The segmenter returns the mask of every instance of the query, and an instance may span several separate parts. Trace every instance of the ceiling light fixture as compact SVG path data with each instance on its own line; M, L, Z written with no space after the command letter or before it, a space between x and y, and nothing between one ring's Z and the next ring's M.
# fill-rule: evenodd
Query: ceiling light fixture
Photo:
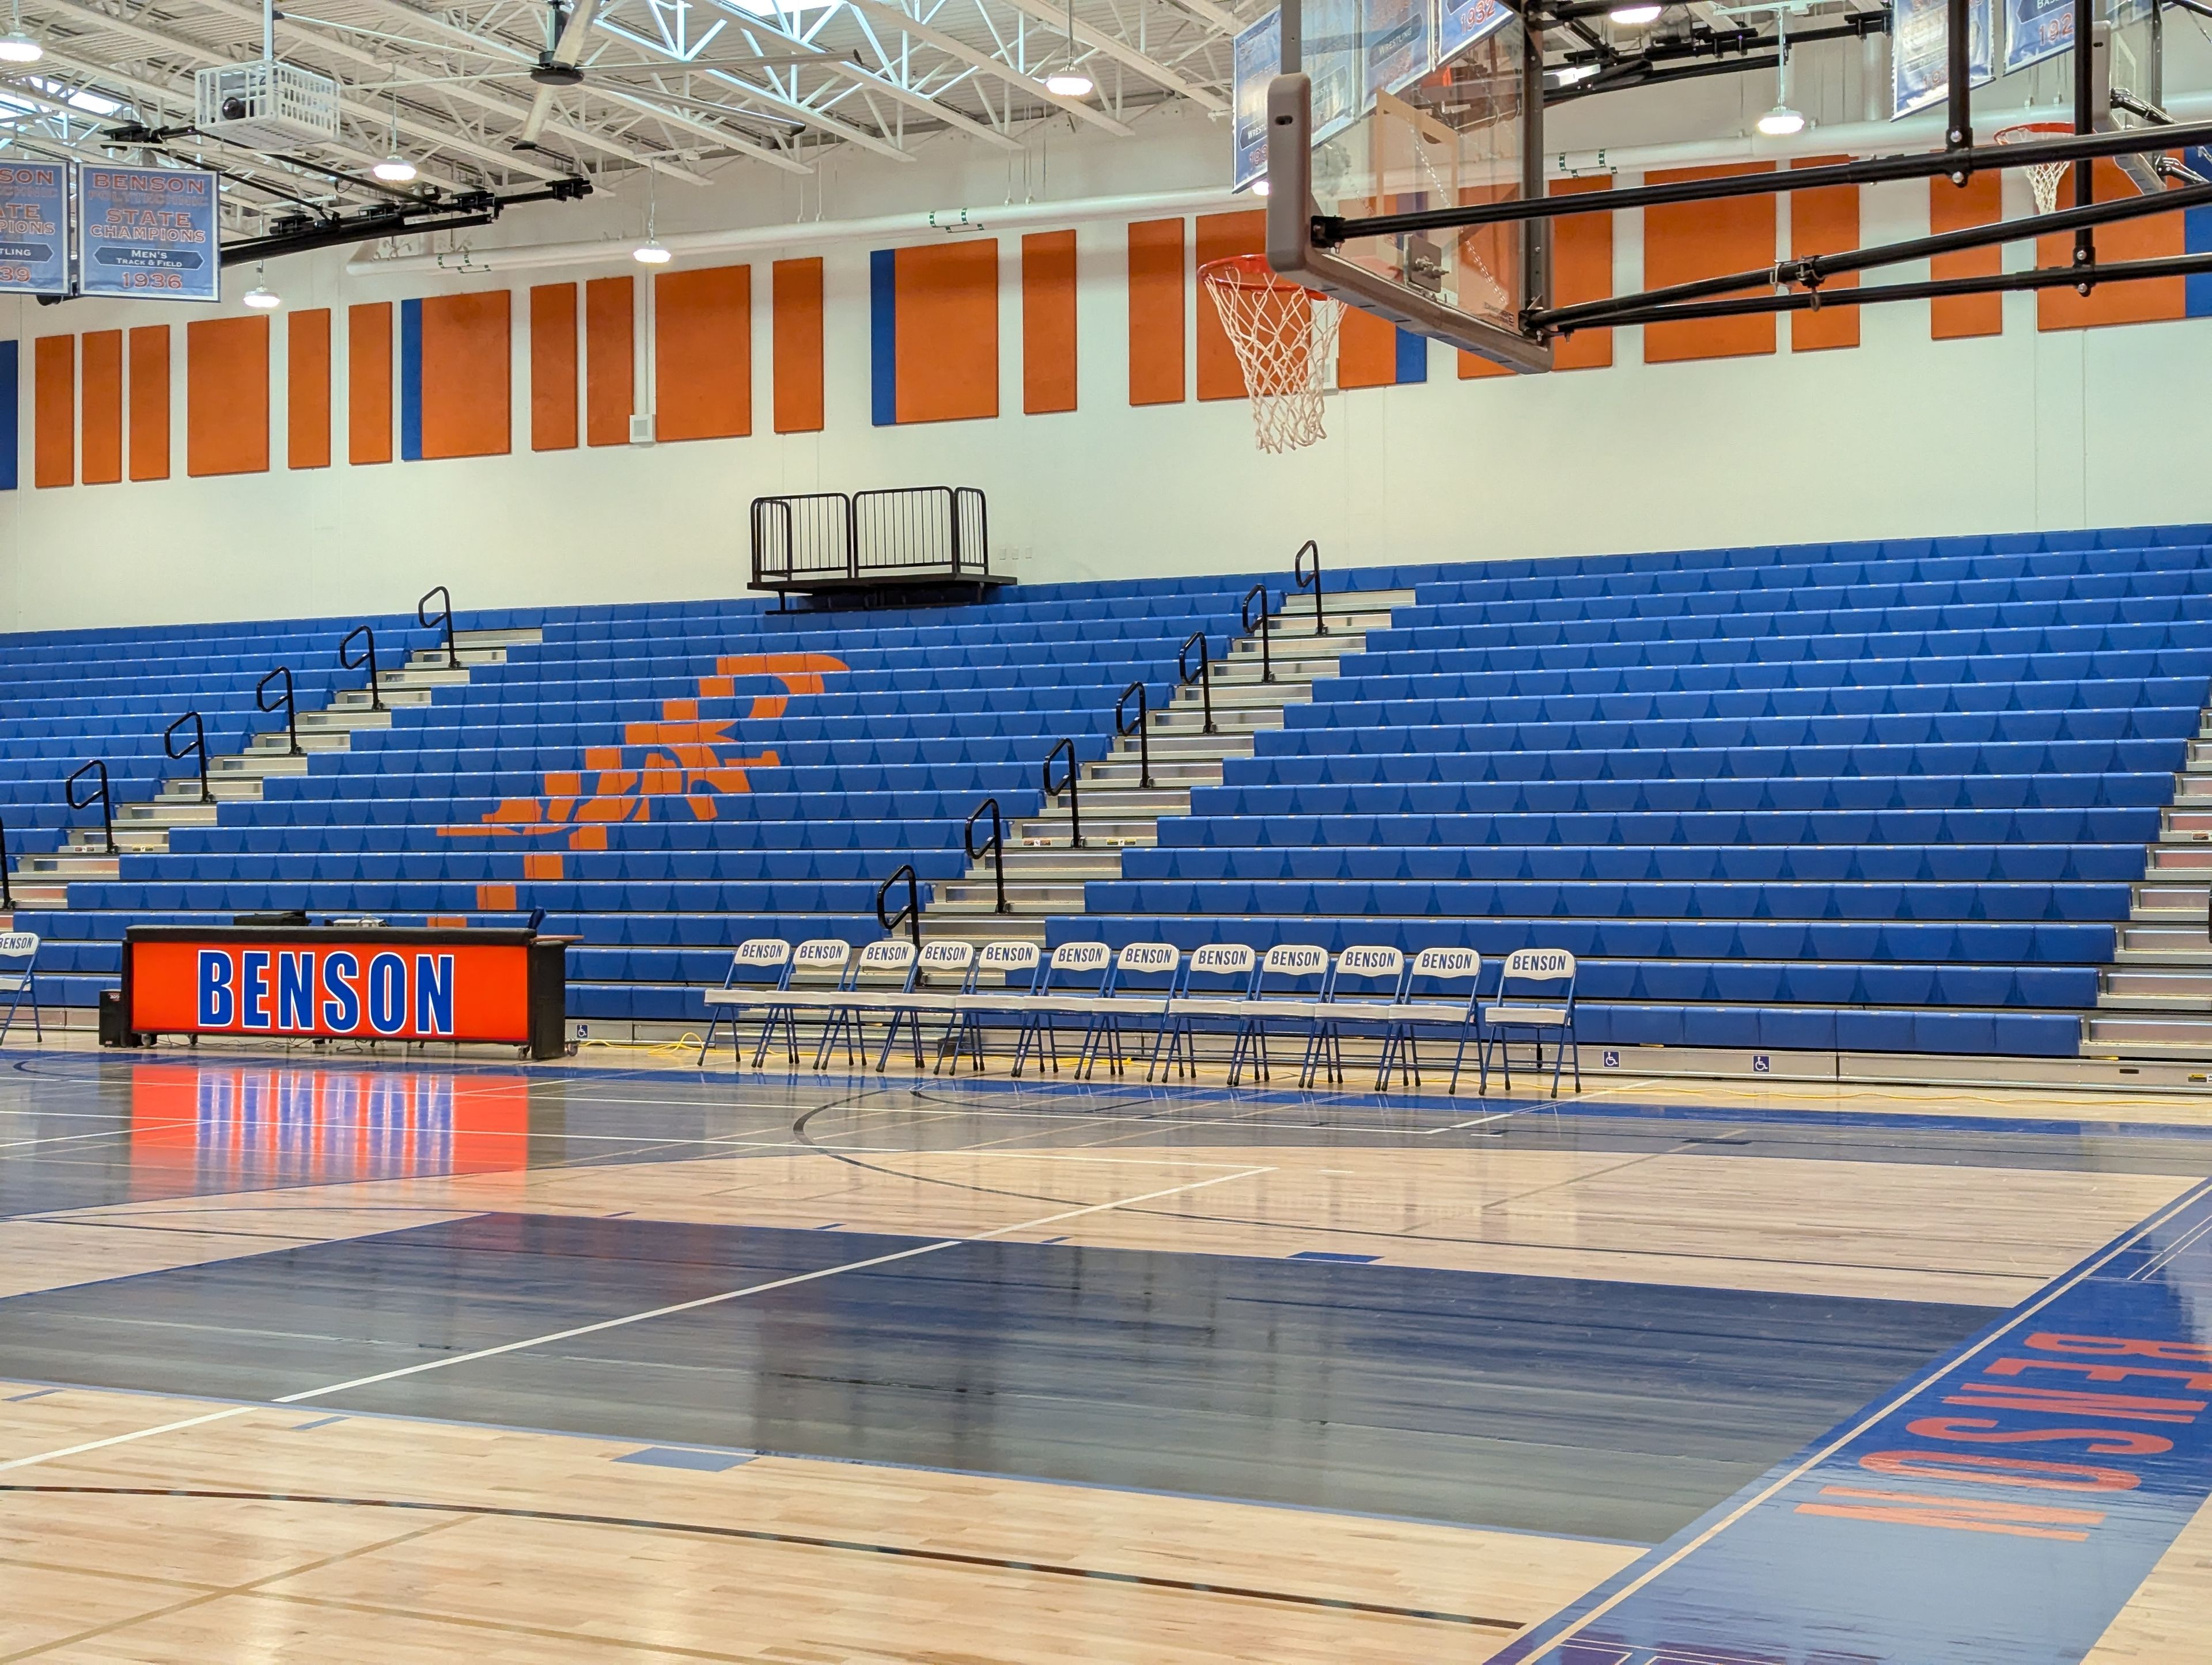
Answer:
M1074 0L1068 0L1065 28L1066 64L1046 74L1043 83L1049 93L1061 98L1086 98L1096 89L1093 78L1077 66L1077 45L1074 35Z
M29 64L40 61L44 55L42 46L26 33L21 27L19 0L15 0L11 10L10 28L7 34L0 37L0 61L13 64Z
M395 86L391 94L391 129L389 150L386 157L373 165L371 172L377 179L392 184L405 184L414 180L418 173L416 166L400 152L398 128L398 106Z
M1252 194L1257 197L1265 197L1270 194L1271 187L1270 181L1263 176L1254 182L1251 187Z
M1626 27L1639 27L1656 21L1664 9L1658 3L1630 3L1615 6L1608 14L1609 21L1615 24Z
M1564 87L1576 84L1596 74L1598 66L1593 64L1565 65L1552 71L1557 85Z
M272 311L283 306L282 297L266 287L264 282L264 270L263 264L257 263L256 272L257 283L255 287L242 297L244 306L258 311Z
M1777 9L1778 44L1778 96L1776 106L1756 119L1756 129L1760 134L1772 137L1790 137L1803 131L1808 122L1804 115L1790 107L1788 100L1789 72L1789 51L1787 39L1787 7Z
M657 176L649 167L647 171L648 197L647 236L645 242L633 249L632 257L637 263L650 266L666 265L672 258L672 252L658 242L656 232L657 206Z
M650 239L633 250L633 258L638 263L649 265L665 264L672 259L672 252L655 240Z

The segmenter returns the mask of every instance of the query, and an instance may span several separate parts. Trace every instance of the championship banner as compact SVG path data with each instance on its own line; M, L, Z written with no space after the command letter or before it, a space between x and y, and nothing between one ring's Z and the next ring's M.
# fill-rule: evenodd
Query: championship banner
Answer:
M1269 83L1281 70L1280 12L1270 12L1237 34L1232 46L1232 122L1234 162L1232 189L1242 191L1266 174L1267 100Z
M1443 0L1439 12L1437 62L1445 64L1496 30L1515 14L1502 0Z
M79 170L79 292L84 295L212 301L221 299L216 176L208 171L86 165Z
M2073 31L2073 0L2005 0L2005 37L2004 69L2008 73L2071 47Z
M1895 0L1893 15L1893 117L1902 117L1944 100L1948 95L1947 0ZM1970 87L1979 88L1993 82L1991 0L1972 0L1968 7Z
M69 215L68 169L64 163L12 162L0 167L0 292L61 295L69 293Z

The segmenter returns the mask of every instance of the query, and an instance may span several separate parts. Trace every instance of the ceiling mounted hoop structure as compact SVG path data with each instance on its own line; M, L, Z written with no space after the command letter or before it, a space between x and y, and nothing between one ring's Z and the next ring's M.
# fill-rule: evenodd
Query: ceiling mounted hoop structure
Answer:
M2028 163L2024 169L2031 185L2039 212L2049 215L2057 209L2061 185L2075 164L2070 161ZM2014 124L1993 134L1992 142L1998 145L2033 144L2055 137L2073 137L2077 130L2070 121L2045 120Z
M1324 395L1336 348L1343 302L1276 276L1262 254L1243 254L1208 262L1199 269L1200 283L1212 300L1238 360L1250 401L1258 448L1278 453L1309 447L1323 438Z

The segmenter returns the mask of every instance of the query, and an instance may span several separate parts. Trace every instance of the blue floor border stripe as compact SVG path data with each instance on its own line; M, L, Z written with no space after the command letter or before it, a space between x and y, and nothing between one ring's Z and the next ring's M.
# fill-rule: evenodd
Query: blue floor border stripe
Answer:
M1862 1413L1497 1655L1492 1665L1659 1665L1689 1658L1740 1665L1937 1665L1969 1659L2014 1665L2078 1665L2212 1491L2212 1181L2203 1182L2117 1238L1894 1395Z

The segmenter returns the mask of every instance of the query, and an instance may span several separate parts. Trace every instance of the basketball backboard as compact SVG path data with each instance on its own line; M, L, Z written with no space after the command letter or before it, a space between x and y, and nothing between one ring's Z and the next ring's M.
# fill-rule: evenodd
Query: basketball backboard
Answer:
M1548 369L1551 352L1521 328L1522 311L1544 300L1547 230L1540 221L1316 244L1315 217L1352 217L1520 198L1537 188L1542 98L1520 15L1497 0L1286 0L1284 9L1238 36L1236 152L1239 185L1266 180L1268 190L1268 262L1279 275L1519 372Z

